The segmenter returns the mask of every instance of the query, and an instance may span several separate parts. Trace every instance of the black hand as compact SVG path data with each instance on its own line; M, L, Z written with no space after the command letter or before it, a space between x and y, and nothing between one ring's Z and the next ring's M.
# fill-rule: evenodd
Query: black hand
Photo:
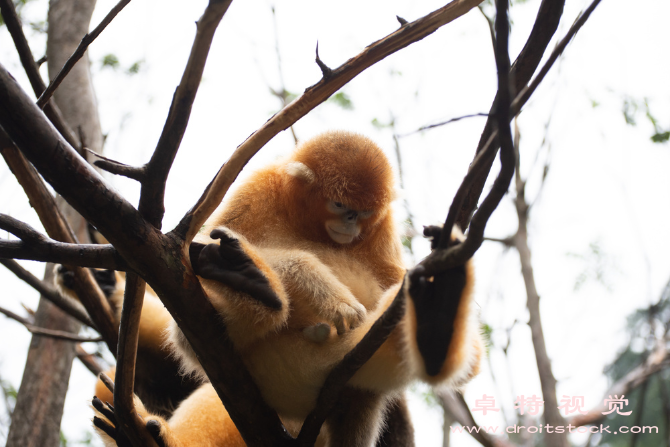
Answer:
M97 397L94 397L92 403L95 409L107 418L113 425L111 425L106 421L96 416L93 419L94 425L105 433L116 442L117 447L133 447L124 432L118 428L114 407L108 403L103 404ZM149 420L146 424L147 430L159 447L166 447L165 442L160 434L161 425L159 421L153 420Z
M214 244L209 244L201 248L198 258L198 273L201 277L218 281L237 291L246 293L266 306L276 310L281 310L282 304L270 285L267 279L243 250L238 240L229 236L222 230L213 230L210 236L214 239L221 239L220 245Z

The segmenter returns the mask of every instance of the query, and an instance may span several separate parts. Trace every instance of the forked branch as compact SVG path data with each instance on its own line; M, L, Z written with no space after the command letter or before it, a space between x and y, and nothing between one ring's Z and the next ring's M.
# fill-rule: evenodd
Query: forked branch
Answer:
M302 96L276 114L248 138L238 147L207 188L192 210L187 213L174 231L177 236L186 240L187 246L214 210L221 202L232 183L249 160L271 139L280 132L288 128L363 71L386 57L431 34L441 27L463 15L479 4L482 0L456 0L422 18L407 24L388 36L368 46L359 54L332 71L331 76L324 78L313 86L306 89Z
M55 91L78 61L83 57L88 47L102 32L116 16L131 0L121 0L107 15L97 27L90 33L84 36L72 56L68 59L55 78L43 92L36 103L40 108L44 108L45 104L48 102Z

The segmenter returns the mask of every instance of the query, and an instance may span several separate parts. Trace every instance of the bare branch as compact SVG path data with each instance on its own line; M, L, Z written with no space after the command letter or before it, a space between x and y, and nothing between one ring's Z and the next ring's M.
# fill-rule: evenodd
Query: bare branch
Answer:
M142 183L142 189L138 209L151 224L160 229L165 210L164 205L165 186L168 175L188 124L192 108L202 77L211 44L217 28L232 0L211 0L197 24L197 31L190 55L180 83L174 95L170 110L159 141L150 161L146 166L146 175Z
M141 182L146 178L146 167L133 167L105 157L85 147L84 151L100 159L93 162L94 165L106 171L116 175L119 175Z
M128 265L119 255L115 248L111 245L87 244L69 244L52 241L30 245L20 241L0 241L0 258L31 260L45 262L60 263L70 266L78 266L119 270L124 271L128 269Z
M39 279L25 269L14 260L0 258L0 264L2 264L11 271L18 277L27 283L56 305L64 311L89 327L95 328L95 324L90 319L86 311L81 304L73 300L62 295L54 286Z
M564 38L557 45L537 75L530 84L521 91L515 99L512 105L512 109L520 111L521 107L525 104L545 77L548 72L558 58L564 51L568 44L588 19L601 0L594 0L589 6L578 18L568 31Z
M298 446L313 446L324 422L329 413L337 403L340 396L347 383L353 376L372 356L387 339L405 314L406 305L405 300L405 284L404 280L396 296L391 304L374 324L363 338L343 359L331 372L326 379L317 400L316 407L307 417L297 438Z
M84 342L99 342L103 340L100 337L94 338L81 337L75 334L61 331L43 328L36 326L29 320L18 315L7 309L0 307L0 313L1 313L25 326L28 331L37 335L41 335L65 341Z
M27 195L31 204L37 213L48 234L54 239L71 244L76 244L77 240L73 231L56 204L53 197L33 166L29 163L4 131L0 128L0 152ZM109 346L115 349L117 334L112 310L103 293L89 271L81 268L76 264L69 265L75 276L75 282L74 286L76 293ZM36 248L29 245L23 248L31 249Z
M157 447L153 438L146 429L145 423L138 415L134 405L134 390L135 366L139 336L140 317L143 303L146 283L135 274L129 272L126 276L126 286L120 324L114 394L115 415L117 419L117 428L121 428L134 447Z
M12 0L0 0L0 11L13 40L23 66L36 96L43 93L46 87L39 73L39 64L36 63L22 29L20 21L13 4ZM50 101L44 109L45 113L63 136L73 147L79 147L79 141L64 119L61 112L53 101Z
M27 224L7 215L0 213L0 229L4 230L12 234L28 244L39 244L48 241L47 237L38 232Z
M319 53L319 46L317 41L316 48L316 56L315 61L316 63L319 67L322 73L322 77L327 80L329 78L333 75L333 70L326 65L320 58Z
M475 117L487 117L490 115L486 113L476 113L474 114L470 114L464 115L447 120L439 123L423 126L411 132L405 133L406 134L397 135L398 138L402 138L427 130L442 126L465 119Z
M103 369L92 354L90 354L83 349L79 344L76 348L76 353L77 357L87 369L97 376L102 373L103 373Z
M45 104L49 101L54 92L79 60L83 57L88 47L102 32L106 27L116 16L131 0L121 0L107 15L97 27L90 33L85 35L77 48L54 79L41 95L37 102L38 108L44 108Z
M558 26L564 7L564 0L543 0L540 6L536 20L527 42L511 68L510 77L514 84L512 90L517 93L529 82ZM490 151L484 161L485 167L478 176L474 178L461 206L455 221L464 231L469 225L473 212L476 208L487 178L489 170L495 159L495 155L499 146L497 139L489 142L495 131L495 118L491 114L486 124L477 148L477 154L481 153L490 145L494 145L494 150ZM495 110L497 102L497 97L493 102L491 110Z
M238 147L207 188L192 210L187 213L174 231L177 236L185 239L188 244L213 211L221 202L230 186L247 162L275 135L289 127L363 71L393 53L431 34L441 27L463 15L479 4L482 0L456 0L422 18L403 26L392 34L368 46L361 53L334 70L332 76L319 82L305 91L301 97L276 114Z
M670 361L665 339L662 339L643 364L635 368L611 386L604 395L605 397L613 395L619 396L628 394L633 390L648 380L655 374L664 369L670 367ZM576 415L566 421L576 426L591 425L596 424L603 420L606 416L601 414L609 409L604 405L604 400L601 400L602 403L593 408L583 415Z

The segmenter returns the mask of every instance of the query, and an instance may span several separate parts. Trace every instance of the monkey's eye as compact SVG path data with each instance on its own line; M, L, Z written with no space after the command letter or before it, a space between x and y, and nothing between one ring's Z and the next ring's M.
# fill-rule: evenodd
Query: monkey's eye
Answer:
M333 202L333 205L337 208L344 208L344 205L342 203L338 202Z

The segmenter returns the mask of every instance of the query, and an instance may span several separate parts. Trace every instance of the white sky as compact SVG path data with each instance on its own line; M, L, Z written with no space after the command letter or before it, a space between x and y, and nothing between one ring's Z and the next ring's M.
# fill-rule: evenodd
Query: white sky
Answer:
M601 371L626 341L625 318L631 311L655 301L670 274L670 227L668 223L670 146L651 144L652 125L639 113L637 127L626 126L622 112L623 98L646 99L664 131L670 129L670 64L668 56L670 1L640 0L633 5L622 0L604 0L520 116L522 175L530 175L527 198L536 197L542 162L549 155L552 167L540 200L531 215L530 240L547 344L560 394L585 396L588 408L598 403L608 385ZM476 10L369 69L342 89L353 101L354 111L345 111L332 104L324 104L294 126L301 140L329 129L348 129L367 134L380 144L395 164L391 130L374 128L372 119L387 122L395 116L397 133L404 134L426 125L461 115L488 111L495 89L495 67L485 19ZM268 93L268 87L280 88L270 1L234 2L218 30L188 129L168 182L165 227L169 231L190 207L232 151L279 108L278 100ZM90 48L104 133L108 134L106 155L130 165L145 163L154 148L190 48L197 20L207 2L133 1ZM313 53L318 39L322 61L334 68L398 27L395 14L411 21L443 5L439 2L353 1L330 2L301 0L276 5L283 75L288 91L299 93L320 79ZM495 395L499 406L510 412L516 394L540 394L525 307L525 296L517 255L488 242L476 255L478 300L483 320L494 328L494 341L505 344L505 330L516 320L507 366L499 349L492 350L491 360L499 386L493 384L488 366L467 388L466 397L471 406L482 394ZM452 196L466 171L485 120L474 118L400 139L407 197L417 226L443 221ZM76 361L62 427L69 440L81 439L91 416L87 401L91 398L94 378ZM19 324L0 316L0 377L18 387L30 337ZM0 168L0 211L41 227L4 163ZM441 412L427 407L414 395L412 401L418 446L441 446ZM593 242L605 253L609 290L593 280L575 292L574 281L588 266L568 253L587 255ZM0 281L8 286L0 296L0 306L22 313L21 303L36 309L37 294L2 268ZM514 58L525 42L540 2L531 0L512 8L511 54ZM507 237L517 224L509 197L495 213L487 229L488 236ZM242 174L290 151L294 141L286 131L269 143ZM24 85L28 86L5 27L0 30L0 60ZM115 53L124 69L141 60L141 74L132 76L99 67L103 55ZM558 35L562 37L587 1L568 0ZM136 202L140 191L132 181L109 179L129 200ZM43 20L46 2L37 0L24 9L25 18ZM92 24L97 24L116 1L99 0ZM33 32L31 40L36 58L44 54L44 39ZM452 435L453 446L474 445L468 435ZM501 418L479 416L481 425L503 425ZM427 254L427 244L417 241L416 260ZM39 263L21 262L38 275L44 271ZM551 115L547 133L550 149L540 147ZM539 152L539 162L532 171L530 166ZM405 218L399 203L398 219Z

